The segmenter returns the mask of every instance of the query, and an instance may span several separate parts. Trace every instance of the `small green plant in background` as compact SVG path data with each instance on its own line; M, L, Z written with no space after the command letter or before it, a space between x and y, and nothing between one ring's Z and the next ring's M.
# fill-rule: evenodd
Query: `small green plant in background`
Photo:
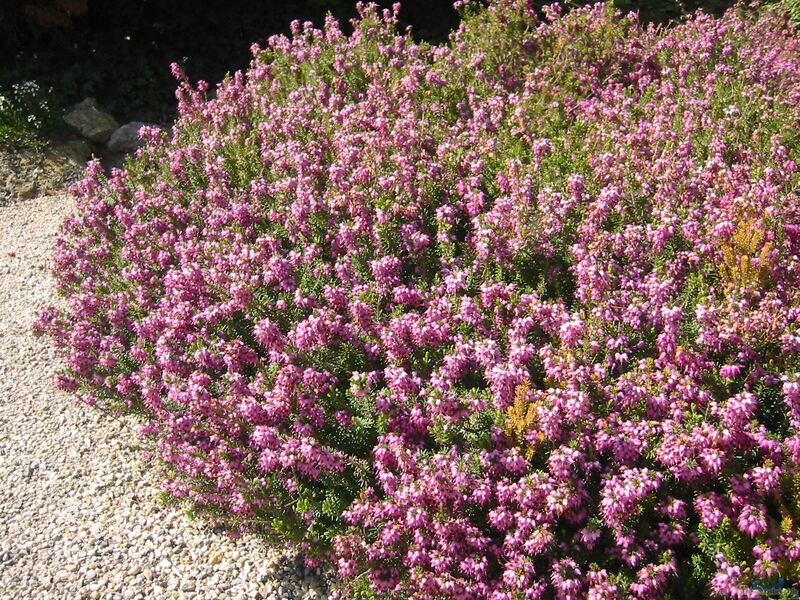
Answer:
M0 88L0 148L39 147L43 142L44 136L56 127L56 118L47 100L45 91L34 81L24 81L5 88Z
M800 0L783 0L783 3L790 18L796 25L800 25Z

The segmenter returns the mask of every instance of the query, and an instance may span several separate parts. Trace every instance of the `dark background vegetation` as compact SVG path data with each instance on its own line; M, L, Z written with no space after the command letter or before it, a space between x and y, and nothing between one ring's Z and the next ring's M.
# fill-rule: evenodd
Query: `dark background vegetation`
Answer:
M0 93L23 81L34 81L48 101L48 109L56 112L91 95L121 122L136 120L165 123L174 115L174 86L168 66L173 61L181 63L193 80L220 81L227 73L246 67L250 59L249 46L254 42L264 42L272 33L286 33L291 19L310 20L319 24L328 12L345 21L355 15L353 0L0 0ZM433 42L443 41L459 20L450 0L406 0L401 11L402 25L410 25L417 38ZM644 20L666 22L701 7L709 12L720 12L733 2L722 0L617 0L616 5L623 10L639 10ZM389 6L392 1L379 1L382 6Z

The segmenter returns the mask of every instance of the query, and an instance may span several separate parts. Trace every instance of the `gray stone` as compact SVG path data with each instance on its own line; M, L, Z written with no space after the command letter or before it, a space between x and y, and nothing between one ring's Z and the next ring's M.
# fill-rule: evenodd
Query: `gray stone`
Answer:
M96 102L93 98L87 98L76 106L64 116L64 121L71 126L80 132L82 136L94 142L103 143L107 141L111 135L119 126L116 120L108 113L100 109Z
M127 153L132 152L143 145L142 141L139 137L139 130L146 124L136 121L123 125L115 130L111 135L106 145L111 152L116 152Z
M135 576L141 573L142 572L142 568L139 564L131 566L128 570L127 573L128 576Z

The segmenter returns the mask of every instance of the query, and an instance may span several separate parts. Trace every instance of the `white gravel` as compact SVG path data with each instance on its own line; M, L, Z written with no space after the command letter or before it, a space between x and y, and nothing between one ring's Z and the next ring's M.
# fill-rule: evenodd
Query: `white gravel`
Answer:
M67 196L51 196L0 206L0 599L58 599L93 598L112 599L173 598L231 599L248 598L294 598L307 600L328 597L317 573L305 571L293 554L271 548L251 536L234 541L186 518L180 511L157 505L158 476L136 450L137 439L128 422L115 420L80 405L51 386L51 378L59 363L47 340L34 337L30 328L38 310L53 301L50 258L58 226L73 207Z

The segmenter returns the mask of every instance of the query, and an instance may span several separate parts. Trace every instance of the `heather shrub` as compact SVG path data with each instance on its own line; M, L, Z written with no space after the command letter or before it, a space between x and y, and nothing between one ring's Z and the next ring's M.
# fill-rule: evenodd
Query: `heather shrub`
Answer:
M177 68L180 119L170 137L154 129L134 160L105 178L96 163L76 189L78 212L64 224L54 268L68 308L46 310L39 321L64 351L65 368L57 383L89 405L143 417L142 432L165 468L165 492L200 516L235 530L248 528L298 545L310 560L335 564L343 595L421 598L758 598L755 586L797 581L800 558L800 334L800 204L796 195L800 85L800 45L782 6L730 11L718 20L701 14L670 30L655 29L600 4L567 12L549 6L543 20L522 0L498 0L483 8L461 2L465 20L446 46L426 46L396 32L396 14L363 6L353 34L345 37L331 18L322 29L295 22L292 37L273 37L265 49L254 45L252 67L223 81L212 100Z

